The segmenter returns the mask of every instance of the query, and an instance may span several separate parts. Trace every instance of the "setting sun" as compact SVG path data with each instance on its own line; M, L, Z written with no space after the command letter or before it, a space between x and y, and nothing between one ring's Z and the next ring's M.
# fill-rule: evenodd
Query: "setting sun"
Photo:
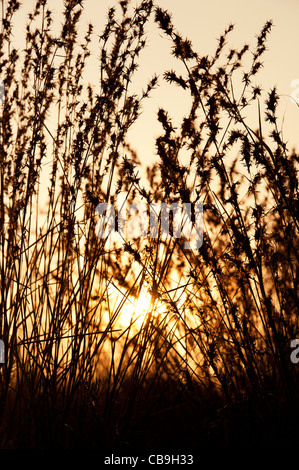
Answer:
M156 316L160 314L165 310L165 306L160 302L153 300L152 296L147 288L142 288L141 292L140 292L138 297L134 297L130 296L122 307L120 315L117 322L117 325L123 327L121 328L126 328L132 325L134 329L140 330L144 323L149 316Z
M167 0L2 0L0 49L0 449L61 449L97 451L98 464L137 463L138 452L148 456L148 464L179 463L201 465L204 450L234 450L248 444L248 449L273 447L276 451L280 442L292 449L297 447L296 422L299 417L298 310L299 153L298 149L299 73L295 58L299 1L217 0L210 2Z

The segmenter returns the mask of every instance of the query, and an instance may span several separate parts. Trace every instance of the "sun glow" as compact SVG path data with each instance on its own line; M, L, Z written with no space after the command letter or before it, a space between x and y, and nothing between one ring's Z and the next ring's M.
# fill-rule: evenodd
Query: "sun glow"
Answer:
M133 328L139 330L141 329L145 322L149 317L157 316L164 312L165 312L165 306L160 302L154 299L149 290L144 287L139 293L138 297L129 297L123 306L119 317L118 322L123 328L132 325Z

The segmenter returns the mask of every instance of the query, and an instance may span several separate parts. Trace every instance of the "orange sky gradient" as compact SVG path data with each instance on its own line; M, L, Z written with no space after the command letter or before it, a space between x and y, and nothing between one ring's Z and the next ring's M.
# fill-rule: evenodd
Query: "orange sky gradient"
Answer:
M265 90L269 90L275 85L281 98L279 124L290 150L295 146L299 149L299 107L291 100L290 95L297 92L291 85L294 80L298 79L297 96L299 102L299 63L297 59L299 45L298 36L299 0L225 0L200 1L196 0L156 0L156 4L172 13L174 26L184 36L190 38L198 55L213 54L217 46L217 39L231 22L235 25L235 29L229 36L228 48L240 48L246 43L255 48L255 38L267 20L273 19L274 25L268 41L268 51L263 55L264 68L257 74L255 82ZM162 75L165 70L175 68L184 72L180 64L170 55L171 45L151 19L147 26L148 45L140 57L140 66L136 74L132 90L139 92L146 86L147 81L156 72L160 77L160 86L152 92L151 98L144 103L143 114L129 132L132 147L136 149L140 160L146 164L155 160L155 138L161 133L161 127L156 118L157 111L160 106L165 108L173 118L175 124L179 124L181 116L187 113L189 108L189 94L172 85L163 83ZM97 83L98 69L97 37L104 27L108 8L116 4L117 0L84 0L83 26L90 22L94 24L94 53L91 60L92 74L88 77L93 83ZM34 0L26 0L16 16L15 41L24 46L26 14L33 8ZM60 17L63 6L62 0L48 0L48 7L55 12L56 26L60 27ZM252 121L258 123L257 115L253 109ZM130 3L135 6L138 2L135 0Z

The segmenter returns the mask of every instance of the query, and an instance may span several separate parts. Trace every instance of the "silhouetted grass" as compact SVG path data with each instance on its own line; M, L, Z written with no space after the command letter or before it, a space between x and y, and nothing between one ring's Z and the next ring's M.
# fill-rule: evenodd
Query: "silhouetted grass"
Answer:
M29 17L24 51L15 50L12 38L13 15L21 5L11 0L3 11L0 39L0 78L4 81L5 97L1 106L0 215L0 268L1 298L0 336L6 344L6 362L1 367L1 448L181 449L196 450L210 445L241 445L293 444L297 412L297 369L290 359L290 343L298 334L298 155L284 144L277 122L278 92L272 89L266 96L254 82L272 23L268 21L257 38L256 48L251 51L249 45L227 51L226 44L232 25L224 33L213 56L200 56L189 41L176 32L169 14L148 0L140 2L135 9L125 0L109 10L105 28L99 39L99 75L95 84L89 84L86 77L94 28L89 24L83 40L78 33L82 8L78 2L67 0L64 4L64 20L59 35L52 33L53 16L45 0L37 2ZM181 127L175 130L167 111L159 109L157 115L164 132L156 140L158 163L148 170L149 190L137 174L138 159L127 140L127 132L139 116L141 105L159 82L154 75L141 96L131 94L130 87L145 40L145 26L151 14L172 45L172 54L185 66L185 76L178 76L175 71L165 71L164 80L182 88L192 99L190 114L183 118ZM101 202L114 203L119 192L125 191L132 202L140 198L144 204L202 202L204 209L203 245L198 249L185 249L183 239L168 237L125 239L115 244L96 236L96 206ZM141 322L133 301L147 291L152 299ZM244 116L248 108L256 106L256 129L250 128ZM242 76L241 88L236 91L234 80Z

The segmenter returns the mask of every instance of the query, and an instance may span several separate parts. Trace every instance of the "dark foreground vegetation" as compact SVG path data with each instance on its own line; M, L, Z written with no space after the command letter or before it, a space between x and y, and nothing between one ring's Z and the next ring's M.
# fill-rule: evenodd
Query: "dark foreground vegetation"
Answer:
M213 446L295 446L298 417L298 366L291 358L291 341L298 338L298 154L285 145L278 125L279 93L275 89L265 92L255 83L272 24L267 22L257 37L255 46L228 47L231 25L220 37L215 53L206 57L194 51L191 42L177 32L169 14L149 0L141 1L135 9L127 0L110 9L105 27L99 38L91 25L80 24L82 6L74 0L64 1L63 23L56 24L45 0L37 1L28 19L23 51L14 47L13 22L20 5L16 0L3 1L0 41L0 77L4 84L4 97L0 107L0 337L5 345L5 363L0 366L0 448L74 448L110 450L198 450ZM171 237L139 238L112 243L96 236L96 208L100 202L113 203L120 192L126 192L130 201L140 200L149 206L152 202L204 203L203 243L200 249L186 249L183 239ZM156 163L148 169L148 180L143 182L138 173L138 159L126 135L140 114L142 105L162 81L181 88L190 100L190 112L175 129L167 110L156 110L162 133L156 140ZM171 69L161 77L152 76L140 95L133 94L134 75L145 44L147 22L152 21L171 45L170 52L185 69L182 75ZM98 76L89 84L90 45L97 38ZM146 291L151 299L140 321L134 301ZM256 112L256 127L249 126L246 118L248 110Z

